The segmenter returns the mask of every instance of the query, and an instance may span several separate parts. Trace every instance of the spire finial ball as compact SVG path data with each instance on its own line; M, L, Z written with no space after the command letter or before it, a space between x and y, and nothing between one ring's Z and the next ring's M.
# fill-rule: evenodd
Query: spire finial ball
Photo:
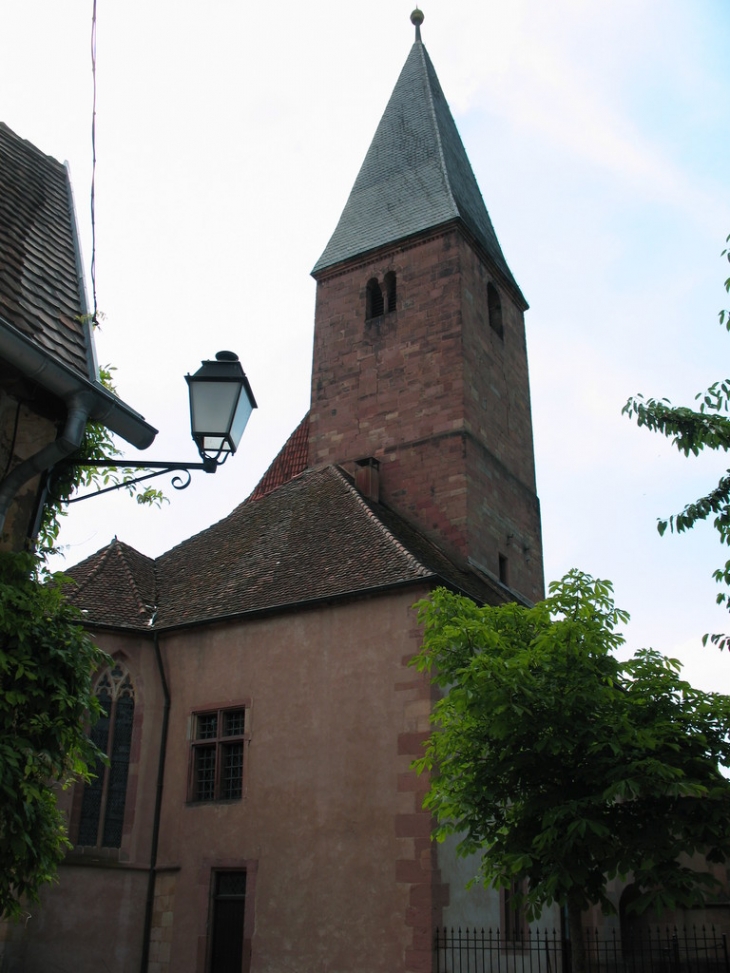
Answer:
M424 15L422 11L417 7L412 13L410 17L411 22L417 27L420 27L424 20Z

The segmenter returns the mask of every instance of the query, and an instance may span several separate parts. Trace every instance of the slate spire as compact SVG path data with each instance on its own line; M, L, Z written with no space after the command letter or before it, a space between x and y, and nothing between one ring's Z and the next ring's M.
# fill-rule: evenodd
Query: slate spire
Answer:
M416 38L379 125L334 233L313 270L314 275L330 267L384 246L458 219L462 223L507 285L524 302L505 260L466 153L432 63L420 37L423 14L418 8L410 17L416 28Z

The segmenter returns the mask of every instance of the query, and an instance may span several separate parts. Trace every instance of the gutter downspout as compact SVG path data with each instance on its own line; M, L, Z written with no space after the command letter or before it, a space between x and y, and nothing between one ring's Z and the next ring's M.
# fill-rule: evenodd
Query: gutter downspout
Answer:
M154 441L157 431L137 412L97 381L92 381L39 345L34 340L0 316L0 359L19 370L24 376L67 404L73 395L84 392L89 395L89 418L104 425L138 449L145 449Z
M78 392L71 395L67 402L68 413L64 430L58 438L18 465L0 483L0 531L2 531L9 508L19 489L34 476L47 470L79 448L85 431L92 405L92 396L85 392Z
M156 867L159 838L167 740L171 699L160 649L158 632L154 631L153 638L156 662L161 681L164 698L163 715L160 742L156 796L155 802L147 893L145 908L142 950L140 966L140 973L147 973L149 959L150 939L154 905L154 896L157 871Z

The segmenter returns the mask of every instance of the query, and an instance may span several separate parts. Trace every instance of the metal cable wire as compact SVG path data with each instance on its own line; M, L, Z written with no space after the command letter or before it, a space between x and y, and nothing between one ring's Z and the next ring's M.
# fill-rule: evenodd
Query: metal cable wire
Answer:
M98 308L96 286L96 244L95 221L95 183L96 161L96 100L97 96L96 73L96 41L97 1L93 0L91 36L91 56L93 95L91 138L92 148L92 168L90 201L91 215L91 273L93 308L92 325L96 326L98 322Z

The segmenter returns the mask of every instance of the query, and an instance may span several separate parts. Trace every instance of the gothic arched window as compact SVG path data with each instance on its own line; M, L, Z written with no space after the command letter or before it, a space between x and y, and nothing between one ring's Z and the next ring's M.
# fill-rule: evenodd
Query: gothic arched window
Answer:
M366 319L382 316L384 312L384 300L382 291L377 279L373 278L367 282L366 297Z
M117 662L100 674L95 690L103 712L91 732L91 738L98 748L110 757L109 767L98 759L93 770L95 776L83 791L77 845L119 848L121 844L131 746L135 699L133 686L127 669L122 663Z

